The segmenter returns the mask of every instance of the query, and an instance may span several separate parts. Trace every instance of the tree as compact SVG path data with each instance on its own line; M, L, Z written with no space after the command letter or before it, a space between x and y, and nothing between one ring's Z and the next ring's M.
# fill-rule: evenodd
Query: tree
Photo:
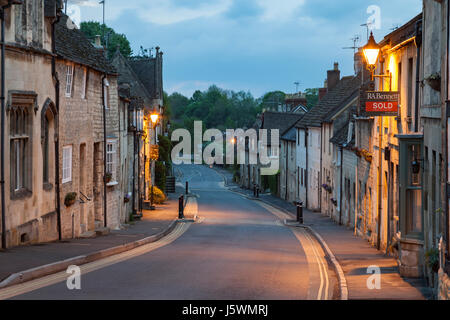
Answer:
M98 22L92 21L87 22L82 22L80 25L80 29L85 35L89 40L94 41L97 35L100 35L102 38L101 42L103 46L107 47L108 58L111 58L116 51L118 47L122 55L127 58L131 56L132 54L130 43L125 35L117 33L111 28Z
M317 88L307 88L309 89L305 89L305 94L307 101L307 108L310 109L316 105L318 101L319 97L319 89Z

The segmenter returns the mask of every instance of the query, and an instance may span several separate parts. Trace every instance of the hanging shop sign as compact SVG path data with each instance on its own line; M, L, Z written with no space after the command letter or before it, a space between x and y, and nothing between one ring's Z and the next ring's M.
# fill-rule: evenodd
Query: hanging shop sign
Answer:
M388 91L365 91L362 96L362 108L366 116L398 116L399 92Z
M159 146L157 145L151 145L150 154L150 159L155 161L158 160L159 156Z

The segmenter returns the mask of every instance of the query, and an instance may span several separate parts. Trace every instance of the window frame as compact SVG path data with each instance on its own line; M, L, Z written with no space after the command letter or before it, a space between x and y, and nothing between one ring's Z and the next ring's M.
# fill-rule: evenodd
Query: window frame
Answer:
M67 64L66 67L66 80L65 97L69 98L72 97L74 80L74 65L72 64Z
M73 146L71 145L65 145L67 146L63 146L63 150L62 155L63 158L62 163L62 184L67 183L72 181L72 173L73 165L72 167L73 155ZM65 176L65 170L67 170L68 168L69 176ZM67 156L66 150L70 151L70 156Z
M118 140L116 139L107 139L107 143L106 150L107 154L106 155L106 172L111 173L112 177L111 182L109 183L116 182L117 180L117 152ZM111 159L108 159L109 156L111 156ZM109 148L111 145L111 151Z

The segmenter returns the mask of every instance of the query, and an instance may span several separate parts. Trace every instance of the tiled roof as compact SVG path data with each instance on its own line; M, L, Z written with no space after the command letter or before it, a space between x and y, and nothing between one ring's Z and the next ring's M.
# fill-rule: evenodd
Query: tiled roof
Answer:
M347 122L342 128L338 130L335 134L330 140L330 142L339 146L343 146L347 143L348 137L348 131L350 126L350 122ZM355 132L353 128L352 135L352 139L348 145L345 145L345 147L349 147L354 146L355 142Z
M282 140L294 142L296 141L297 130L296 129L293 125L290 129L285 132L281 138Z
M358 90L361 83L361 80L359 76L348 76L342 78L338 83L335 88L325 94L325 96L310 110L309 110L301 120L297 122L296 127L299 128L316 127L320 127L322 123L329 114L331 112L337 108L356 91Z
M162 84L162 79L161 70L157 70L162 67L158 65L159 61L157 60L161 59L161 53L157 53L157 57L149 58L134 58L129 60L129 64L146 88L152 98L155 99L162 98L161 92Z
M119 85L128 84L130 87L130 93L131 97L139 97L143 99L143 103L150 107L151 101L151 96L144 85L139 78L135 73L133 69L130 65L128 60L117 50L113 57L112 62L119 74L118 81Z
M273 129L278 129L280 137L288 130L298 121L305 115L303 114L278 112L266 111L263 115L263 119L261 129L267 129L268 139L268 145L270 145L271 131Z
M86 38L82 31L76 28L68 28L68 16L62 13L60 20L55 27L55 40L56 54L60 57L108 74L116 74L116 70L108 61L102 52L94 48L90 41ZM71 23L69 20L69 26Z

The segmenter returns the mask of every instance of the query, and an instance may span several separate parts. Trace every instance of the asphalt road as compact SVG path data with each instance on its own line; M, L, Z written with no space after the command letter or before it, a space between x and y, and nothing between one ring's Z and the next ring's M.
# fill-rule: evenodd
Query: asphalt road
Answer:
M22 294L11 298L15 299L186 299L190 300L203 299L241 299L245 300L262 299L332 299L336 282L330 268L324 263L323 254L319 246L298 228L290 228L283 225L282 218L258 202L229 191L224 187L222 176L206 166L184 165L177 168L184 174L179 182L189 181L190 192L197 195L198 211L199 220L195 223L183 224L170 240L136 254L131 253L125 258L98 264L90 270L81 271L81 290L68 290L65 279L54 284L22 287Z

